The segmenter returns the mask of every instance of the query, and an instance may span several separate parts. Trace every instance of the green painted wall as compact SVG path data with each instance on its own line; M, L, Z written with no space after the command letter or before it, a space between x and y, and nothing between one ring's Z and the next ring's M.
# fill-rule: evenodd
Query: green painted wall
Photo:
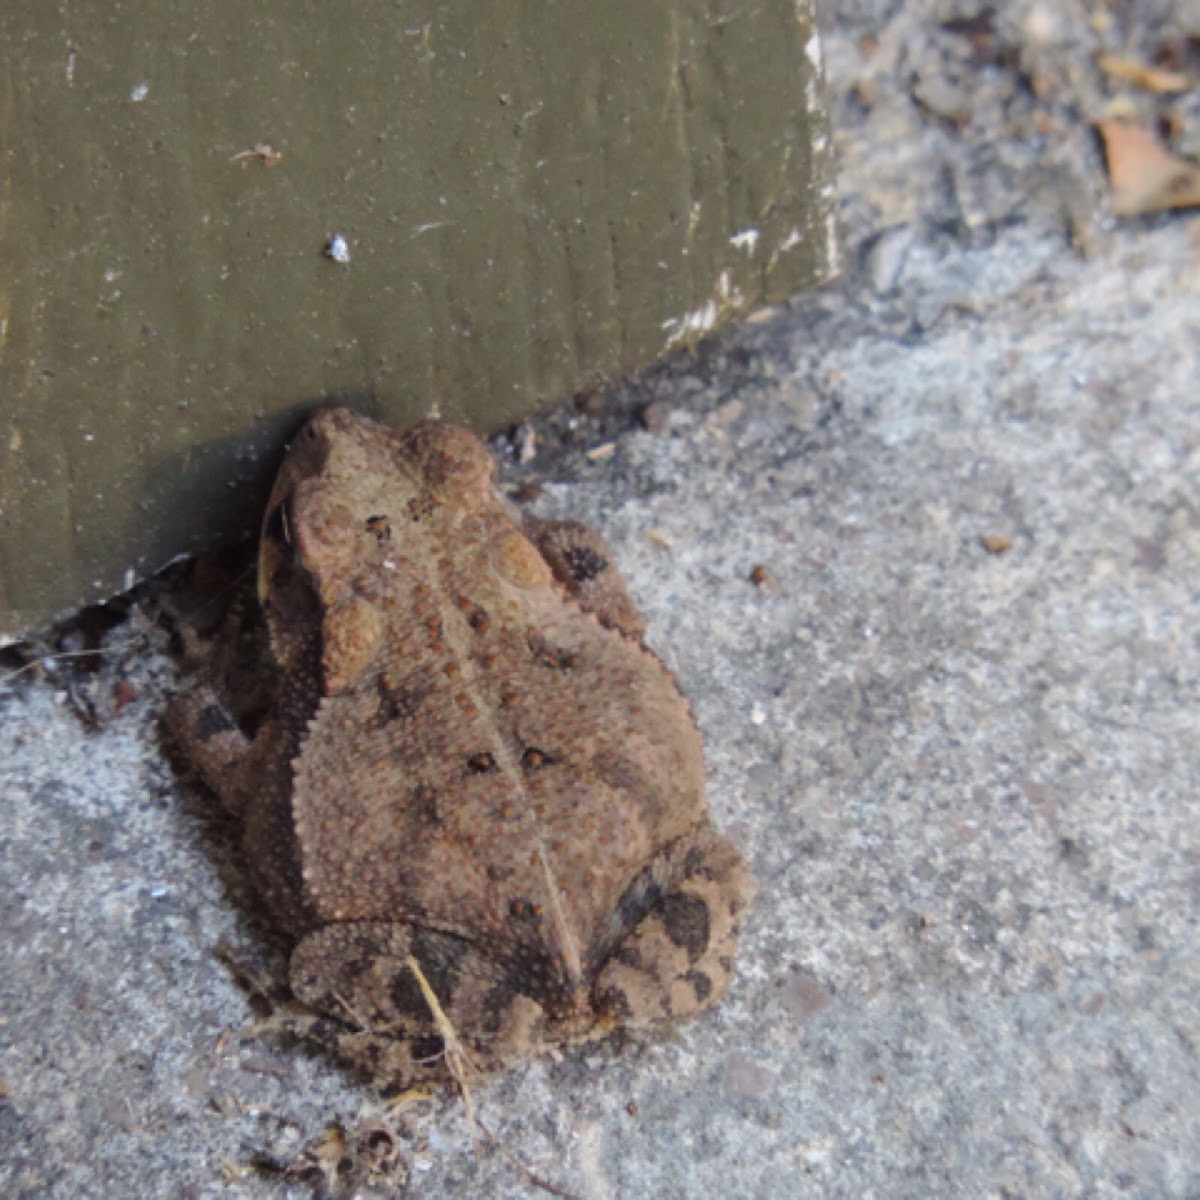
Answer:
M0 634L13 634L119 590L183 552L252 527L283 441L315 402L346 397L399 424L432 412L488 430L599 378L637 368L710 327L823 279L832 265L828 147L809 4L764 0L751 6L708 0L515 0L385 3L381 0L131 1L119 3L9 4L0 16L0 524ZM344 237L351 258L340 265L321 252L332 234Z

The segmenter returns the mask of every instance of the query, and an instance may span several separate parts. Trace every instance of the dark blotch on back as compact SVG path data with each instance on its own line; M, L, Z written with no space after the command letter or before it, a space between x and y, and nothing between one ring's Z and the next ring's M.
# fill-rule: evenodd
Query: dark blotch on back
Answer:
M433 786L422 784L413 789L408 795L406 806L407 811L411 812L419 822L428 825L437 825L442 823L442 817L438 802L438 792Z
M535 747L526 747L523 752L521 762L522 768L526 771L534 771L558 764L559 759Z
M692 986L698 1001L702 1003L708 999L714 989L711 979L701 971L693 971L684 976L685 980Z
M411 950L434 993L444 1007L450 1007L461 977L463 963L469 952L467 945L459 939L448 937L433 931L418 929L412 935ZM432 1017L420 986L410 969L398 970L392 984L392 997L398 1011L411 1014L422 1021L431 1021Z
M367 532L374 536L381 545L390 543L392 536L391 526L386 516L382 515L373 515L367 519L366 524Z
M428 688L423 689L400 687L389 687L382 678L378 682L378 706L369 723L371 728L377 729L394 722L409 719L415 714L428 693Z
M675 893L664 898L660 907L663 923L671 939L688 953L690 961L694 962L708 949L710 930L708 906L702 899L685 893Z
M444 1043L441 1037L434 1035L415 1037L410 1044L412 1058L417 1063L429 1063L441 1057L444 1051Z
M617 914L622 932L632 930L662 898L662 884L655 878L653 866L643 868L623 893L617 905Z
M481 1008L481 1031L487 1035L494 1036L499 1033L516 996L521 994L511 980L505 979L497 984L489 991Z
M528 927L538 927L540 920L540 910L533 904L525 898L518 897L509 902L509 914L515 923Z
M618 1022L623 1022L631 1019L633 1011L627 996L624 991L616 987L610 986L598 992L595 998L595 1005L597 1012L602 1013Z
M584 546L570 546L562 556L571 577L577 583L586 583L597 577L609 567L608 560L591 548Z
M571 670L577 664L578 656L575 652L556 647L547 642L532 629L527 632L527 643L536 662L541 666L564 671Z

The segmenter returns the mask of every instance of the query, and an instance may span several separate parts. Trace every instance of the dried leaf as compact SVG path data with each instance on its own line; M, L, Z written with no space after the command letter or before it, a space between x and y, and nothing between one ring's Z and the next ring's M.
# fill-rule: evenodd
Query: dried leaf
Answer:
M1188 90L1190 83L1188 77L1180 72L1153 67L1134 60L1112 55L1102 54L1097 61L1102 70L1114 78L1146 90L1159 93L1174 93Z
M283 154L267 143L259 142L251 149L242 151L231 156L230 161L244 161L250 159L256 159L268 168L278 165L283 159Z
M1113 210L1117 215L1126 216L1200 205L1200 165L1171 154L1146 129L1112 120L1102 120L1097 126L1104 140L1113 197Z

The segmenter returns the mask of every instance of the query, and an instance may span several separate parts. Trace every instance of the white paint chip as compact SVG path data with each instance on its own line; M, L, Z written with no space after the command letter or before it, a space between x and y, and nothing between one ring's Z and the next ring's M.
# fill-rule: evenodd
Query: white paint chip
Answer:
M752 228L738 232L729 239L731 245L740 250L744 251L749 255L753 255L759 239L759 230Z
M819 35L814 31L805 46L805 53L815 71L820 71L822 67L822 49Z
M660 326L667 334L665 350L697 340L716 327L722 316L735 311L744 305L745 299L741 291L732 285L730 273L726 269L718 276L712 296L706 304L681 316L664 320Z
M350 263L350 249L346 240L341 234L334 234L328 240L323 251L326 257L339 264L344 265Z

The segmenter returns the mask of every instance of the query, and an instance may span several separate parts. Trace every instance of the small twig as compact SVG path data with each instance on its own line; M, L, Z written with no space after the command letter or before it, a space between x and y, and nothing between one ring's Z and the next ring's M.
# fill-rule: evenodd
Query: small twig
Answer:
M106 652L96 649L87 649L76 651L65 651L43 654L38 656L22 666L0 677L0 686L5 686L25 673L41 667L47 663L79 658L95 657Z
M251 149L242 151L231 156L229 162L235 162L253 158L263 163L267 167L273 167L283 160L283 154L267 143L259 142Z
M445 1060L463 1099L474 1150L477 1158L479 1154L476 1117L472 1096L466 1080L467 1069L478 1072L470 1058L415 957L410 954L406 958L406 963L416 979L439 1033L443 1040Z
M482 1121L478 1120L479 1127L492 1146L516 1169L525 1176L532 1185L564 1200L583 1200L577 1194L560 1187L543 1178L525 1163L497 1138Z
M479 1157L478 1130L482 1132L490 1144L516 1169L536 1187L563 1200L582 1200L577 1195L558 1187L541 1177L498 1139L483 1123L476 1113L466 1076L468 1070L479 1073L466 1050L416 959L411 954L406 957L406 963L416 979L439 1033L443 1040L445 1060L463 1099L475 1154Z

